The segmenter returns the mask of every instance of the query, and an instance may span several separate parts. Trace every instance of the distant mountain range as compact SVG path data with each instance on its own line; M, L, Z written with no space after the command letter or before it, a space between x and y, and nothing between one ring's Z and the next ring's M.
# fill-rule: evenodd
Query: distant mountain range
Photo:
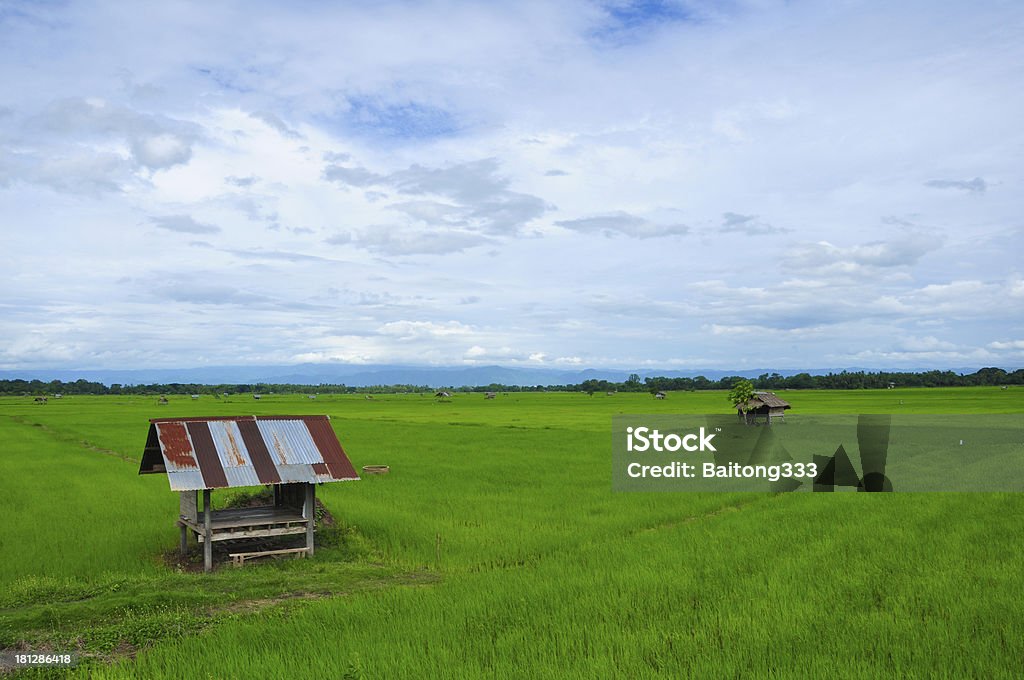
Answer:
M157 383L234 384L272 383L277 384L343 384L354 387L407 384L436 387L485 386L493 383L524 386L577 384L590 379L624 382L633 372L642 377L695 377L701 375L713 381L729 376L753 378L765 373L777 373L788 376L804 372L816 375L846 371L864 371L921 372L936 369L924 368L877 369L860 368L784 369L765 368L736 370L669 370L647 369L638 370L594 369L575 370L489 366L435 367L431 366L320 364L307 363L295 365L261 366L226 366L173 369L90 370L58 369L0 370L0 379L15 379L71 382L80 379L107 384L135 385ZM972 373L980 367L947 369L959 373Z

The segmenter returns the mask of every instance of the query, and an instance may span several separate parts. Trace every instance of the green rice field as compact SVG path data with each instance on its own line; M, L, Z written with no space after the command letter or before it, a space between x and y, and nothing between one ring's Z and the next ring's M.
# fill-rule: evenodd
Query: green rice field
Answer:
M611 490L611 417L625 413L729 413L725 392L693 392L655 401L648 394L508 393L486 401L482 394L455 394L447 404L427 395L265 396L261 399L172 396L166 406L153 397L65 397L40 406L28 398L0 398L0 649L77 651L80 663L72 670L20 670L25 677L164 678L423 678L937 677L1016 678L1024 674L1024 495L1014 493L800 494L738 493L618 493ZM150 417L322 413L327 414L354 465L389 464L390 474L321 486L316 493L335 517L335 526L319 531L315 558L264 562L205 574L176 565L178 498L163 475L137 475ZM1019 414L1024 417L1021 389L977 388L784 392L795 413ZM214 492L219 504L232 492Z

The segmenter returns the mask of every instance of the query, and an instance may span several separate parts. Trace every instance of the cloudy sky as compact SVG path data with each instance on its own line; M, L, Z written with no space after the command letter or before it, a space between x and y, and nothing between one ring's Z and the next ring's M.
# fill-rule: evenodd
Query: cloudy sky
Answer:
M490 2L0 2L0 368L130 368L308 362L647 368L1024 366L1024 5L1019 2L720 2L593 0Z

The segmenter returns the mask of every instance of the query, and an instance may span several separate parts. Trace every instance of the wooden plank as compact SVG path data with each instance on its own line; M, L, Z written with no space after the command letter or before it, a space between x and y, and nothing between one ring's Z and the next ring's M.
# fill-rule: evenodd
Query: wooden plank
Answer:
M198 520L198 508L196 490L180 491L179 508L180 516L194 522Z
M315 508L315 485L310 483L306 485L306 501L304 505L304 513L306 520L306 549L311 557L314 553Z
M297 509L286 509L276 508L272 506L260 506L249 508L237 508L218 510L214 511L214 521L233 521L251 518L256 519L267 517L284 516L288 515L299 516Z
M212 538L212 542L252 538L263 538L290 535L297 535L306 533L304 527L299 526L297 527L282 527L263 529L241 530L233 532L225 532L213 533ZM198 537L202 543L203 537L201 533Z
M304 548L287 549L264 551L236 553L232 553L229 555L232 559L234 565L237 567L243 566L246 560L267 556L277 557L289 554L293 554L296 558L305 557L308 551Z
M257 530L284 527L293 527L304 532L307 522L303 517L289 520L257 522L231 523L222 524L212 523L211 528L214 534L233 533L244 530ZM205 524L201 523L194 523L181 520L188 526L201 536L205 533Z
M277 525L304 525L308 522L299 514L289 514L271 517L233 520L223 521L215 520L210 523L214 532L241 528L267 527ZM205 532L205 522L197 523L186 520L181 520L201 533Z
M211 497L209 488L203 491L204 519L203 535L204 537L204 571L208 572L212 570L212 545L213 535L211 519Z
M276 508L272 506L260 506L248 508L235 508L215 510L212 513L214 521L221 520L233 521L237 519L256 518L290 515L297 516L301 516L301 505L297 508Z
M290 553L299 552L306 552L306 548L288 548L286 549L280 549L265 551L258 551L234 553L230 553L230 557L240 556L249 557L254 556L258 556Z

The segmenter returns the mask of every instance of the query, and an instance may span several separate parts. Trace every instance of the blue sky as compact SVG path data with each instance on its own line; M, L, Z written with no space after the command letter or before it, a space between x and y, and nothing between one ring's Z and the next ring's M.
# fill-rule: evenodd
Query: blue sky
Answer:
M580 2L179 3L2 3L0 17L0 368L127 368L306 362L649 368L1024 366L1024 220L1021 216L1024 139L1024 7L1020 3L748 2Z

